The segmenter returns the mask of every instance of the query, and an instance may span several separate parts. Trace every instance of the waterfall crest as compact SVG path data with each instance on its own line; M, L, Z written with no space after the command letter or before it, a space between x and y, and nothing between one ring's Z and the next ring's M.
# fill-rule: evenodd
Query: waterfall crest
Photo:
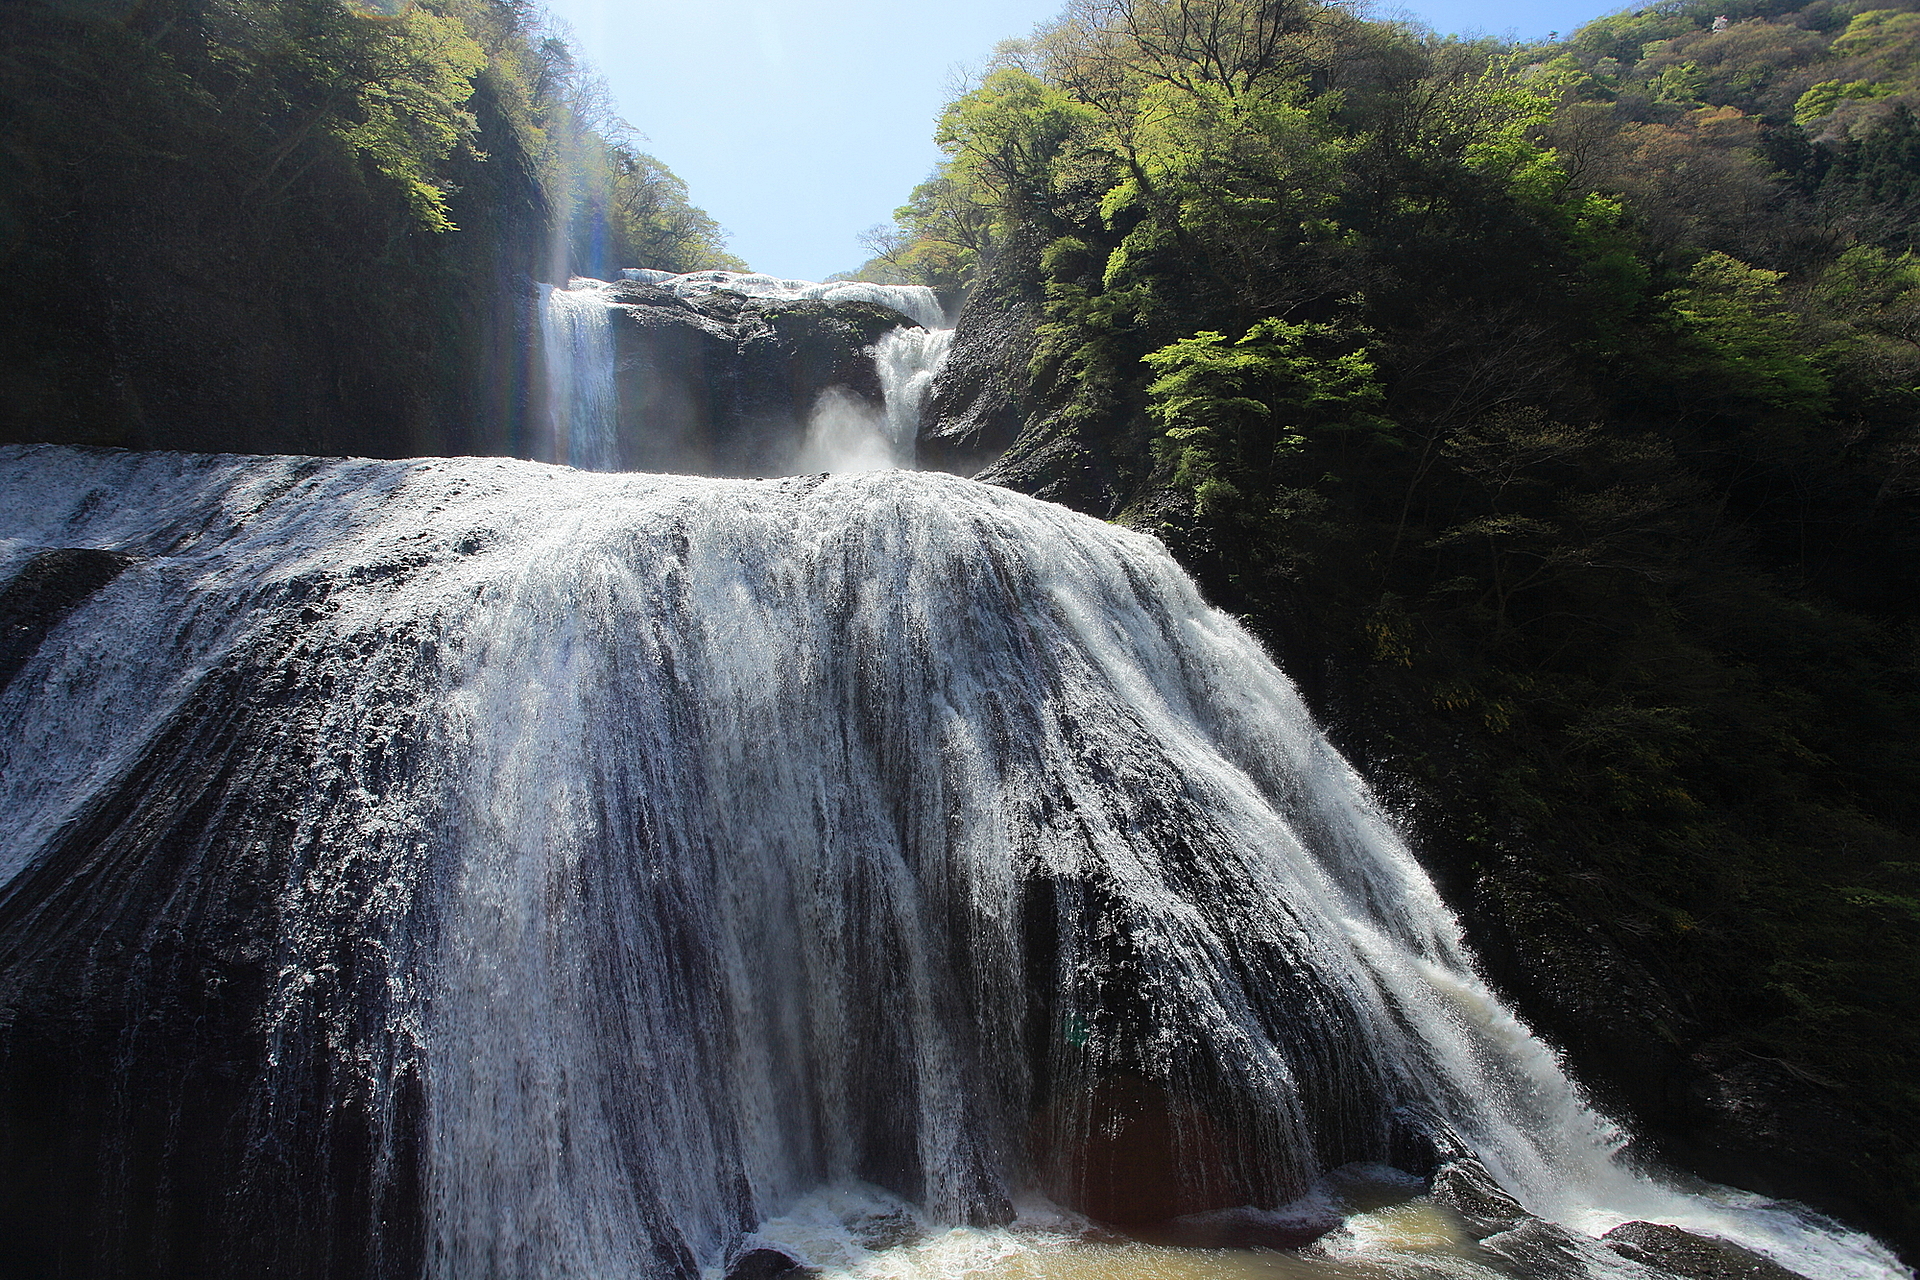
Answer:
M71 1051L97 1064L59 1086L61 1115L111 1114L131 1096L202 1145L173 1148L138 1124L78 1138L88 1170L48 1160L54 1191L105 1186L72 1230L149 1269L208 1238L197 1274L422 1272L437 1277L680 1277L723 1265L753 1230L826 1187L883 1187L932 1224L994 1230L1038 1194L1112 1218L1292 1204L1336 1169L1426 1162L1470 1151L1532 1212L1590 1233L1635 1216L1694 1224L1835 1278L1905 1275L1876 1244L1780 1206L1681 1195L1624 1164L1621 1135L1478 976L1455 923L1392 824L1254 640L1205 601L1156 540L1037 500L945 475L894 471L768 482L594 474L487 458L380 462L26 449L0 449L0 566L14 582L53 547L110 554L0 690L0 1038L16 1063ZM1155 1205L1109 1156L1116 1125L1143 1114L1162 1127ZM1491 1276L1482 1263L1402 1271L1356 1236L1351 1258L1393 1275ZM196 1211L180 1158L232 1179Z
M622 272L624 278L663 287L681 297L693 298L719 291L738 293L743 296L787 300L816 300L828 302L861 301L870 302L896 310L922 328L931 330L949 327L942 307L934 291L926 286L888 285L859 281L815 282L782 278L760 273L743 273L715 270L679 274L647 269L628 269Z

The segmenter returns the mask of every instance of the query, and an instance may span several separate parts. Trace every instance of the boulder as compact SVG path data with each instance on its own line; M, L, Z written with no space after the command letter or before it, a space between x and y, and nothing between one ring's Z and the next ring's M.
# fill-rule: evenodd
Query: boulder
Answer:
M1810 1280L1757 1253L1730 1242L1696 1235L1672 1226L1634 1220L1615 1227L1602 1237L1603 1242L1622 1256L1685 1280Z
M797 1280L801 1277L819 1275L817 1269L806 1266L781 1251L764 1247L752 1249L738 1257L727 1269L725 1280Z
M1605 1249L1588 1238L1578 1236L1553 1223L1530 1217L1510 1228L1493 1234L1480 1241L1480 1247L1506 1262L1514 1275L1525 1280L1592 1280L1601 1276L1612 1277L1620 1273L1618 1261L1609 1257ZM1656 1273L1646 1280L1666 1280L1666 1276Z
M1474 1237L1480 1239L1514 1228L1531 1218L1521 1204L1499 1186L1479 1162L1469 1157L1461 1157L1448 1162L1434 1175L1430 1195L1435 1202L1454 1211Z

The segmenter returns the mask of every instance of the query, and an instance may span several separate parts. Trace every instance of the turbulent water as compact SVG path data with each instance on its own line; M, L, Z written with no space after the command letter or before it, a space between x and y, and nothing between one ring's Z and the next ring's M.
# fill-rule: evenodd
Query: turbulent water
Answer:
M185 1197L178 1131L218 1130L217 1223L290 1224L258 1257L327 1249L440 1277L656 1277L721 1267L754 1237L855 1275L1128 1275L1127 1246L1086 1242L1066 1204L1125 1221L1149 1183L1161 1214L1327 1202L1329 1179L1471 1151L1533 1212L1592 1234L1627 1218L1659 1218L1746 1240L1820 1279L1905 1275L1879 1246L1783 1205L1671 1191L1618 1159L1622 1138L1478 977L1455 924L1392 825L1254 640L1203 601L1157 541L1052 505L950 476L893 471L765 482L599 474L504 460L345 461L29 449L0 449L0 572L15 594L55 548L89 549L91 576L9 633L18 667L0 697L0 1008L9 1045L60 1031L71 992L99 991L103 1135L76 1140L102 1198ZM1315 1274L1499 1276L1498 1260L1457 1243L1409 1251L1407 1207L1360 1214L1323 1246ZM1168 1251L1131 1274L1306 1274L1307 1261L1182 1262ZM1128 1117L1158 1132L1159 1166L1130 1167L1115 1140ZM121 1205L88 1232L137 1236L145 1213ZM1590 1274L1657 1276L1595 1246ZM233 1102L204 1102L199 1077L225 1079Z

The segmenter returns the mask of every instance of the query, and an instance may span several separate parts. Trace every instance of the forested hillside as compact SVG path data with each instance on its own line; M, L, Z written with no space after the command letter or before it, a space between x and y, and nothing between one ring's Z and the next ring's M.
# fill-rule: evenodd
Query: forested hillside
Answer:
M930 456L1158 533L1286 659L1351 750L1397 792L1501 982L1668 1154L1711 1174L1814 1198L1914 1242L1920 1122L1920 717L1916 489L1920 484L1920 71L1915 4L1666 2L1535 48L1450 39L1307 0L1075 0L1059 21L1009 44L940 124L948 160L903 210L866 274L972 291Z
M0 439L374 455L512 451L528 398L526 326L531 282L640 264L678 270L734 265L711 218L689 204L683 183L632 143L597 83L530 5L512 0L443 0L376 7L333 0L17 0L0 11L0 349Z

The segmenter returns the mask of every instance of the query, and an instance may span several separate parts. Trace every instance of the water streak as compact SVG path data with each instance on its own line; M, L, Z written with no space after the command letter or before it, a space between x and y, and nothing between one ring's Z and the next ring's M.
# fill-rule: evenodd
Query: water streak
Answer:
M619 407L615 381L615 354L610 303L604 298L605 283L576 277L565 289L543 285L542 340L548 386L549 436L543 449L536 450L540 460L561 463L585 470L610 471L619 469Z

